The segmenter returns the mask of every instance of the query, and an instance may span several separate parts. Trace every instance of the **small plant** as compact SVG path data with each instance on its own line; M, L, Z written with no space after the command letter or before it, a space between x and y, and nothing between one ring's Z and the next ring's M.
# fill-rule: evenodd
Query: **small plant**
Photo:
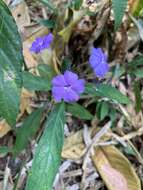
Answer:
M131 103L130 99L111 84L112 79L119 78L128 74L132 77L132 75L143 76L140 70L140 64L134 64L135 70L130 62L126 66L128 70L124 66L112 65L109 60L110 52L107 53L102 47L98 47L93 42L92 46L86 43L87 46L84 61L80 54L75 56L79 57L75 62L72 56L73 51L70 50L70 46L75 29L79 22L86 16L90 16L94 18L95 14L86 7L82 6L82 1L76 0L72 1L66 5L63 13L58 13L58 7L53 6L49 1L44 0L40 1L49 8L52 13L53 19L49 20L42 20L41 23L49 29L49 33L39 37L34 40L29 50L33 54L49 53L50 63L43 62L37 66L38 75L34 74L25 67L22 51L22 46L15 22L11 15L10 11L2 0L0 0L0 116L5 119L15 132L16 138L13 148L2 149L6 152L10 152L15 157L19 155L22 150L26 149L29 139L36 135L37 131L44 125L42 132L37 141L38 144L35 151L32 166L29 173L26 185L26 190L32 190L33 188L37 190L51 190L53 185L54 180L61 162L61 154L64 142L64 129L66 121L66 116L68 112L79 120L87 122L97 118L102 122L110 120L110 127L114 127L114 123L116 119L116 115L123 111L121 108L122 104L127 105ZM19 113L21 92L23 88L36 92L46 94L46 100L41 100L40 107L36 109L22 121L22 126L18 129L15 127L18 114ZM119 1L112 0L112 5L115 18L115 30L119 29L127 6L127 0ZM141 111L141 96L137 102L136 110ZM134 88L136 97L138 96L139 88L138 83L135 83ZM106 1L106 6L110 7L110 2ZM65 49L69 46L68 53Z

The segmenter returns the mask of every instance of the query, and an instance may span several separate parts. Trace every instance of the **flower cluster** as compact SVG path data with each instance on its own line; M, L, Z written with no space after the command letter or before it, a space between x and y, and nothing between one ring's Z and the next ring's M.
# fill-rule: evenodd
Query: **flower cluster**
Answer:
M89 62L95 73L97 77L102 78L104 77L109 70L109 67L107 61L107 57L103 52L101 48L92 48L89 60Z
M63 74L61 74L53 78L52 83L53 87L52 88L52 93L54 98L56 102L59 102L63 100L66 102L74 102L79 100L79 95L84 92L84 88L85 82L83 79L78 79L78 75L70 71L67 71Z
M42 37L40 37L36 38L34 42L33 42L31 47L30 50L31 51L35 53L39 53L43 50L49 48L53 40L53 36L52 33L49 33L49 34Z
M67 71L63 74L58 75L52 79L52 94L56 102L60 102L63 100L66 102L74 102L79 100L80 94L84 92L85 85L85 81L82 79L78 79L78 75L70 71ZM104 77L109 70L109 67L107 61L107 57L103 52L101 48L92 48L92 50L89 58L89 62L95 73L97 77L102 78ZM49 48L53 40L53 36L50 32L48 35L41 37L37 38L32 44L30 51L32 51L36 53L38 53L47 48Z

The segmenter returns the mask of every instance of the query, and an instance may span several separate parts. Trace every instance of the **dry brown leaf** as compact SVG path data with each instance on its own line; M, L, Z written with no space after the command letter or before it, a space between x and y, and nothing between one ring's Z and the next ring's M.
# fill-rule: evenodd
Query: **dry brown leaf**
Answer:
M68 158L73 160L77 160L81 158L84 155L85 151L85 146L83 142L83 139L82 134L83 134L82 130L81 130L65 139L64 145L62 153L62 157L64 158Z
M11 128L7 123L5 120L1 120L0 123L0 138L1 138L8 133L11 129Z
M38 63L37 62L33 55L31 53L28 48L24 47L23 50L24 59L27 66L27 68L31 68L36 67Z
M31 92L30 92L27 90L23 88L22 91L21 98L20 113L18 117L19 118L23 115L25 111L30 114L32 111L32 109L30 105L31 99L31 98L35 97L35 93Z
M133 13L136 9L137 8L140 1L141 0L129 0L129 7L131 12Z
M24 30L24 26L26 26L30 24L30 18L28 8L25 2L23 1L21 2L17 5L17 6L12 9L12 14L15 19L16 22L20 31L23 31Z
M92 156L93 161L95 165L109 190L141 190L141 186L140 181L134 169L131 164L128 160L118 149L113 146L107 146L105 147L99 147L95 149L95 153L94 156Z
M78 160L81 159L81 158L84 154L86 150L86 149L83 136L83 130L81 130L77 131L78 132L72 134L65 139L63 148L62 153L62 157L65 158L74 160ZM92 138L95 135L96 131L100 130L95 127L97 126L93 126L93 127L89 129L89 134Z
M113 146L105 146L103 147L98 147L95 149L95 153L92 157L92 159L95 165L106 184L109 190L141 190L140 180L139 179L134 169L131 164L125 156L117 149ZM65 158L69 159L76 160L80 159L84 154L86 150L85 145L83 141L83 134L82 130L81 130L70 136L65 139L65 141L62 153L62 157ZM95 132L95 128L90 131L91 136L94 136ZM108 137L103 137L106 138Z

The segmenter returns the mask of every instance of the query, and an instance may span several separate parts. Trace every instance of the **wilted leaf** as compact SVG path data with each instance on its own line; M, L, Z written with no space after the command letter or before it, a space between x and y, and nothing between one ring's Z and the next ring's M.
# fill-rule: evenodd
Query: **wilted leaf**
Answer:
M0 121L0 138L1 138L8 133L11 129L11 128L7 123L5 120L1 120L3 121Z
M35 97L35 93L31 92L30 92L27 90L23 88L22 91L21 95L20 108L20 115L19 113L18 118L22 116L23 115L25 111L30 114L32 110L31 105L30 107L31 98L34 98Z
M64 146L62 152L62 157L65 158L74 160L78 160L79 159L84 155L85 151L85 146L83 142L83 134L82 130L77 132L76 133L71 135L65 139L64 144Z
M102 177L106 184L109 190L141 190L140 180L139 179L134 169L131 164L125 156L117 149L113 146L104 146L102 147L98 147L95 149L95 153L92 157L92 159ZM66 138L65 141L62 153L62 157L64 158L76 160L80 159L84 154L86 150L86 147L83 140L83 132L82 130ZM91 137L94 136L97 129L91 129L90 132ZM108 136L103 138L108 139Z
M86 150L85 144L84 143L83 134L83 130L79 130L81 131L77 131L76 133L72 134L66 138L64 142L64 146L62 152L62 157L65 158L69 159L76 160L80 159L84 154ZM90 135L93 136L97 130L96 128L92 127L89 131Z
M95 153L92 157L94 163L104 181L109 190L141 190L141 186L140 181L134 169L131 164L125 156L117 149L113 146L108 146L104 147L99 147L95 149Z
M30 18L28 8L25 2L26 1L21 1L19 4L12 9L12 14L15 19L16 22L20 31L21 31L25 28L23 27L26 26L30 24Z

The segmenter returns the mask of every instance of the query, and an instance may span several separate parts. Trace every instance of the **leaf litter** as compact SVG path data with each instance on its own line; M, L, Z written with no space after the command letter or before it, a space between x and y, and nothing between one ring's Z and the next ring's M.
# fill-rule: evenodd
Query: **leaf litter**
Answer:
M65 127L65 141L62 153L63 159L54 183L53 190L60 190L64 189L69 190L94 190L92 189L101 190L141 190L141 184L143 184L143 117L142 110L137 114L135 110L135 96L132 91L132 83L130 75L126 76L118 73L116 75L107 77L107 80L111 80L112 85L120 89L123 94L130 97L132 104L125 106L117 105L112 102L114 108L118 108L117 117L111 125L111 117L101 121L95 116L91 123L88 121L83 122L67 113L67 123ZM88 50L85 44L92 46L92 44L99 44L105 48L110 47L108 36L104 32L104 28L108 21L109 32L111 32L110 36L115 38L112 47L112 51L108 52L110 56L110 65L123 65L125 60L131 60L135 57L143 52L140 40L142 28L138 21L132 18L138 30L133 26L127 26L125 16L124 22L119 31L114 34L110 28L112 27L112 15L109 15L109 7L107 7L107 1L103 0L102 3L98 1L84 1L84 6L90 7L91 11L95 11L97 15L92 17L88 16L81 20L75 29L71 39L72 43L69 40L69 45L68 49L73 57L73 62L75 69L78 69L83 76L87 74L88 68L81 64L80 69L77 65L81 62L84 63L87 57ZM23 49L26 66L34 74L39 75L37 65L45 59L44 55L34 55L29 52L29 48L32 42L36 37L47 33L48 29L44 26L38 24L36 20L50 18L51 13L47 11L45 7L37 1L26 0L19 3L15 1L5 1L9 5L17 23L23 42ZM13 159L10 154L3 153L4 150L0 150L0 188L9 190L14 188L17 179L17 189L24 190L28 170L31 166L33 157L32 156L35 150L37 140L42 133L42 129L37 132L36 138L29 142L28 148L21 153L18 158ZM46 99L48 95L35 93L23 89L21 100L20 114L17 119L17 128L20 127L25 116L30 114L32 109L40 107L42 101ZM0 125L0 145L5 146L12 147L15 139L15 134L10 132L10 127L5 121L1 120ZM54 4L60 6L59 8L62 9L65 1L53 0ZM96 106L87 99L84 104L89 106ZM11 4L16 2L16 5L11 6ZM143 95L142 88L140 93ZM93 78L92 74L89 78ZM141 88L143 84L141 81ZM91 107L91 111L94 109ZM79 57L76 56L78 53Z

